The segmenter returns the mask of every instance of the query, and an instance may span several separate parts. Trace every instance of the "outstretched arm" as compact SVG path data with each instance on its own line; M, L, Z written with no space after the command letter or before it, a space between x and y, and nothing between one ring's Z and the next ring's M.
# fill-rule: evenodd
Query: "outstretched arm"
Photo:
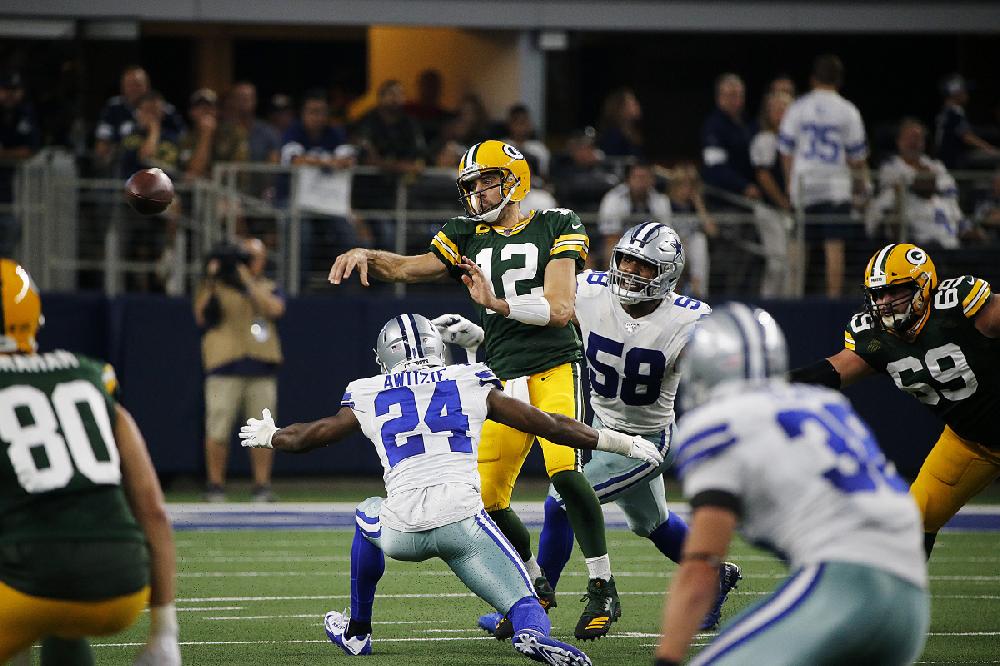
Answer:
M369 274L383 281L411 283L429 281L445 276L448 268L431 252L419 255L409 256L400 255L386 251L361 248L355 248L338 256L331 268L328 277L329 283L338 284L350 277L353 271L357 270L361 283L365 286L369 286Z
M865 377L875 374L876 370L866 363L861 356L849 349L843 349L835 355L812 364L792 370L789 374L789 379L793 382L823 385L835 389L842 389Z
M302 453L326 446L345 437L361 428L353 411L348 407L343 407L336 415L308 423L298 423L280 428L276 427L268 409L264 409L262 419L249 419L239 433L243 446L253 448L272 448L293 453Z

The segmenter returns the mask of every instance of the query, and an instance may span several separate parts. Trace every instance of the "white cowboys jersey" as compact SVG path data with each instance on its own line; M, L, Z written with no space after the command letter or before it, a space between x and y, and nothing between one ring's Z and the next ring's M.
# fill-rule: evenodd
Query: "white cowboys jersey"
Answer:
M680 419L676 467L683 480L685 497L692 498L706 491L722 491L738 498L742 514L740 532L747 540L774 551L794 569L829 561L861 564L885 570L926 589L927 579L920 513L906 486L844 396L832 390L775 381L758 388L719 389L707 403Z
M467 518L483 510L477 454L481 430L487 415L486 397L492 388L501 388L500 382L485 364L440 366L397 372L356 380L348 385L341 404L352 409L364 433L374 444L383 466L387 497L381 508L381 521L391 528L406 532L422 531Z
M785 113L779 131L778 144L781 154L794 156L790 175L789 190L793 203L807 206L817 203L845 203L851 200L851 176L847 161L863 159L867 156L866 136L860 113L854 105L833 91L815 90L795 101Z
M675 367L678 354L687 342L696 321L711 312L711 307L696 299L670 293L651 314L637 319L631 317L608 288L607 272L586 271L578 276L575 308L588 362L592 407L604 426L633 434L655 434L667 429L674 421L674 403L679 377Z

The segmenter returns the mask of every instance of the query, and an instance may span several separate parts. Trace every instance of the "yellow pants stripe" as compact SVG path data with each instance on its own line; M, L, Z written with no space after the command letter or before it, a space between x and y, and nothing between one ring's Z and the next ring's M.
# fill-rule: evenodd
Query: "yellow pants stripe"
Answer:
M14 655L41 639L50 636L71 639L117 633L133 624L148 603L150 590L147 586L132 594L95 601L76 601L30 596L0 582L0 663L4 663Z

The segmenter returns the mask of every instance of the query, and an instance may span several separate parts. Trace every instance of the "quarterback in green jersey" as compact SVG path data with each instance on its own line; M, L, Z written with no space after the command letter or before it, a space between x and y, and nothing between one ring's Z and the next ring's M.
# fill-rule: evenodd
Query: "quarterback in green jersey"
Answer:
M866 310L852 317L845 333L845 350L812 365L792 371L791 379L839 388L876 373L888 374L899 389L915 397L946 423L942 432L909 490L923 513L926 551L929 557L937 533L969 499L1000 477L1000 434L994 418L1000 409L1000 297L992 294L989 283L968 275L938 282L936 269L928 253L913 244L889 244L875 253L865 271Z
M9 259L0 259L0 664L42 640L42 664L77 665L94 663L86 637L115 633L131 625L148 603L151 611L150 638L135 663L147 666L170 666L180 663L174 595L175 564L172 533L160 487L143 439L132 417L117 401L117 381L111 365L62 350L38 354L35 336L41 320L40 296L26 269Z
M328 278L336 285L356 271L366 287L369 274L386 281L417 282L451 276L477 292L487 283L495 296L489 309L476 305L485 340L488 365L505 384L505 392L543 410L580 419L584 416L581 377L582 347L572 321L575 301L576 273L582 270L588 251L588 237L579 216L567 209L521 211L520 204L531 187L528 164L516 147L493 139L471 146L459 162L457 185L467 215L449 220L432 239L428 253L407 257L379 250L354 249L336 258ZM583 474L579 451L538 438L552 484L564 499L567 513L588 566L590 582L576 636L589 639L604 636L621 612L607 551L603 516L597 496ZM484 506L523 559L545 608L555 605L554 594L531 552L530 534L509 506L514 483L536 437L488 420L483 428L478 458Z

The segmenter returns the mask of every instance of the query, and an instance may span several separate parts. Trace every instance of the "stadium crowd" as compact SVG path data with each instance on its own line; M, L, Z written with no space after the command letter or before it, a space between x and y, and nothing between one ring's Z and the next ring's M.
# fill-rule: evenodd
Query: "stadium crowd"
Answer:
M607 245L638 219L651 217L676 227L690 252L689 278L683 288L693 295L755 293L768 297L789 296L789 262L812 248L826 272L807 276L806 291L842 296L845 266L887 239L908 240L937 249L945 265L983 253L952 254L957 248L986 250L1000 242L996 184L988 188L989 178L958 182L950 172L996 169L1000 127L974 128L964 113L971 87L958 73L941 82L942 106L936 119L920 119L901 107L896 136L867 135L860 111L837 93L846 72L836 55L817 57L805 94L787 74L775 75L754 117L746 109L747 89L738 73L722 73L713 84L716 106L701 126L701 163L653 164L644 148L642 104L632 90L623 87L608 94L597 122L566 137L543 137L527 105L517 104L504 111L486 108L477 94L465 94L454 110L442 105L442 75L432 68L421 72L409 97L401 80L380 81L371 107L321 89L276 94L261 105L254 82L238 81L225 91L195 89L182 109L163 98L142 66L127 66L121 73L119 94L106 101L83 152L76 146L82 174L123 179L139 168L160 167L181 183L211 177L214 163L253 162L302 167L297 189L281 176L247 177L240 186L280 209L294 202L303 213L300 243L304 278L320 276L329 259L352 246L393 247L394 222L363 211L386 208L400 177L413 188L414 203L430 209L454 208L454 184L428 168L453 169L468 146L487 138L498 138L518 147L528 158L532 175L530 207L567 207L581 214L595 240L589 266L605 265ZM31 92L16 72L0 76L0 203L13 201L13 166L48 144L71 143L71 133L46 130L34 113ZM131 217L124 258L153 262L167 250L173 227ZM850 135L837 139L803 119L802 105L819 94L851 117ZM11 255L20 236L17 218L0 205L0 254ZM164 290L163 279L139 277L126 284L130 290ZM251 223L241 225L246 235L262 235L274 247L274 232L263 232ZM805 246L794 241L795 219L805 215ZM381 175L360 179L350 171L356 166L374 167ZM752 224L720 224L732 213Z

